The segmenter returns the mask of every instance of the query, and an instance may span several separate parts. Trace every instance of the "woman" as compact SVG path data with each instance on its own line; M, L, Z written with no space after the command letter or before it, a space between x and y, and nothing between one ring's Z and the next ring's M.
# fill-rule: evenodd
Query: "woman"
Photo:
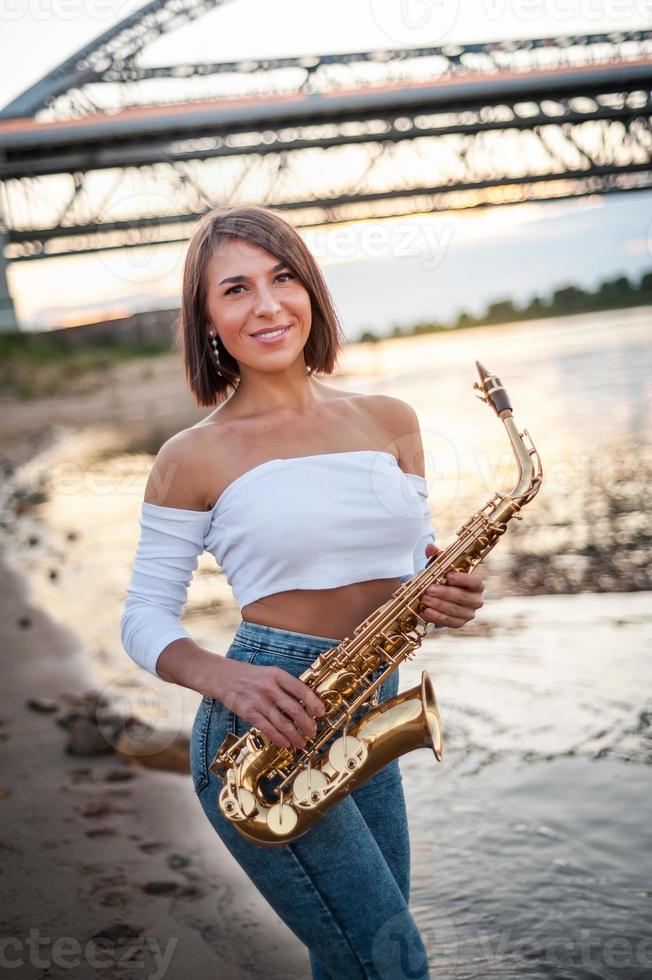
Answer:
M243 839L215 805L220 783L207 767L228 731L240 735L254 724L277 745L303 747L325 706L298 677L322 653L345 637L436 552L430 521L417 414L401 399L339 390L315 379L314 373L332 374L342 339L336 314L316 261L297 232L272 210L253 206L209 213L202 219L190 243L184 271L181 329L187 381L199 405L218 406L196 425L175 435L160 449L147 484L140 520L141 535L122 621L122 641L131 658L158 677L202 693L191 739L191 765L195 790L208 819L235 859L289 927L309 949L313 978L427 977L427 958L409 910L409 841L399 765L395 760L327 812L313 828L292 844L269 849ZM225 656L196 644L178 622L201 551L212 551L234 592L243 619ZM476 575L459 575L423 598L424 617L436 626L462 627L482 604L483 581ZM381 701L397 694L398 670L380 688Z

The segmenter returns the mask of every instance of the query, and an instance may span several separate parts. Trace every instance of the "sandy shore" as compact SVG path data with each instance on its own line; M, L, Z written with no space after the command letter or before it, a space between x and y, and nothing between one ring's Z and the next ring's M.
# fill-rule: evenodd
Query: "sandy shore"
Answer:
M43 446L59 427L77 429L89 426L115 426L137 437L142 428L149 431L152 419L160 423L163 431L166 427L166 419L172 432L198 420L209 411L198 409L184 381L181 360L178 354L171 354L113 364L103 371L96 371L72 380L68 392L26 401L7 394L0 396L0 441L11 458L24 458L26 450Z
M0 619L3 685L3 704L0 729L2 839L2 905L5 911L5 965L21 978L70 977L147 977L151 980L205 977L246 980L252 977L297 978L308 976L308 959L302 947L250 885L208 824L194 795L190 777L138 768L114 754L86 758L65 754L66 732L55 723L55 715L26 707L27 699L82 695L91 686L79 641L32 605L25 583L4 565Z

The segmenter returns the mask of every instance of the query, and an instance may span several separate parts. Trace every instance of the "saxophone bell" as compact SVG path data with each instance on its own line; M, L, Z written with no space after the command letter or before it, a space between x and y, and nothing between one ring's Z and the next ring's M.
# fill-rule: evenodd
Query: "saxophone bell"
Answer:
M443 754L443 740L440 714L433 683L428 672L422 671L420 684L384 702L368 713L352 731L355 737L364 741L373 756L373 763L369 766L364 778L376 772L397 757L419 748L431 748L437 761L441 761Z

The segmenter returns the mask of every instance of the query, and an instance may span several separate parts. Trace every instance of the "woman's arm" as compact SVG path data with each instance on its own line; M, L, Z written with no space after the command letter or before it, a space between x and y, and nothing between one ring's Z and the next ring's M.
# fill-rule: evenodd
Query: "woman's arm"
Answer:
M187 598L188 589L211 522L211 510L196 508L203 501L203 468L197 461L206 457L180 438L182 433L160 449L147 484L140 520L141 532L121 624L121 637L126 652L140 666L167 682L175 683L221 701L231 710L260 728L272 741L284 746L292 744L300 748L305 744L303 735L314 736L313 716L323 714L323 704L305 684L281 669L232 661L197 644L181 625L180 620Z
M196 455L192 451L192 437L185 431L167 441L160 449L148 478L139 520L140 536L132 569L132 575L121 621L121 638L125 650L136 663L156 676L200 691L194 677L196 666L207 662L208 652L197 646L180 623L189 585L203 549L204 538L210 524L210 516L201 500L201 475L197 472ZM179 677L162 656L172 643L179 649L179 640L183 650L189 654ZM194 669L188 675L188 660Z

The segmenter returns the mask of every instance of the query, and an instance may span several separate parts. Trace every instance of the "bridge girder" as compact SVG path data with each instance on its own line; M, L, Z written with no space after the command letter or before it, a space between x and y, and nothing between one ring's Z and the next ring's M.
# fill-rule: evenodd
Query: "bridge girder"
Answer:
M375 131L355 132L366 120L323 123L336 131L327 138L315 123L311 133L288 140L282 128L266 130L247 146L195 146L173 156L149 152L148 162L137 167L74 171L70 175L6 180L2 186L4 211L10 216L6 257L14 261L128 245L177 242L179 229L210 207L251 203L252 179L256 179L256 201L285 210L299 226L371 217L541 199L644 188L652 185L652 69L649 65L646 89L559 100L521 101L466 107L454 113L447 103L434 111L390 116L392 124ZM29 220L16 202L52 198L48 185L63 178L69 182L64 205L48 225ZM506 169L505 146L512 149Z
M434 54L443 61L439 75L400 86L371 85L364 89L285 93L269 99L218 100L41 123L10 118L22 104L37 111L59 96L90 83L141 80L169 73L165 66L146 68L137 64L136 55L154 38L227 0L154 0L68 59L0 114L0 210L7 223L5 258L15 261L180 240L181 231L209 207L257 202L283 209L299 227L373 217L648 188L652 185L651 108L652 74L652 30L393 50L179 66L174 71L269 70L270 77L282 67L302 68L307 78L328 65L431 61ZM548 70L527 71L528 61L548 65ZM505 163L504 146L511 147L510 163Z
M550 64L561 66L573 63L574 56L581 51L583 63L600 63L607 59L647 57L652 53L652 32L645 30L613 31L601 34L589 33L470 43L452 43L325 54L318 53L278 58L243 58L230 62L192 63L152 66L137 64L137 57L149 43L225 4L229 0L150 0L143 7L125 18L76 52L14 99L0 111L0 119L32 117L54 105L61 96L70 95L71 101L86 88L107 83L131 83L168 78L177 80L228 74L243 76L249 74L274 76L282 69L301 69L304 75L296 90L333 90L339 83L326 72L332 66L347 66L353 73L356 67L427 63L430 73L437 64L436 74L443 76L462 72L484 74L494 69L535 70ZM94 109L92 102L75 104L71 115ZM321 71L326 77L325 84L314 83Z
M40 127L32 124L0 126L0 151L3 179L151 164L157 159L172 162L178 159L206 159L211 156L268 152L276 134L276 149L296 150L290 131L302 130L303 146L339 145L357 138L365 142L365 132L354 134L350 127L374 124L376 129L366 134L368 141L387 139L401 140L420 136L418 117L438 113L438 133L446 131L446 113L463 120L455 125L468 130L462 115L471 114L474 127L482 124L481 113L497 107L518 121L521 103L578 99L581 95L595 101L594 118L608 118L610 109L606 98L652 88L652 61L570 70L564 72L448 81L444 84L423 85L322 96L240 102L177 107L96 118L81 126L78 120ZM213 152L203 153L207 144L186 148L183 143L214 140ZM323 134L327 127L339 130L330 139ZM547 120L543 108L539 122ZM314 132L312 140L304 134Z
M349 166L346 181L313 183L314 191L300 199L290 188L305 184L310 166L299 167L292 155L275 154L268 169L266 191L256 199L286 212L289 220L301 227L365 218L449 210L649 188L652 184L652 110L648 104L645 120L638 118L628 126L613 122L604 123L598 134L593 126L591 142L583 141L579 127L570 125L564 134L557 126L514 130L512 174L501 172L499 143L478 145L484 133L466 134L454 149L437 139L427 139L428 147L412 144L372 146L379 154L359 159L355 180ZM134 206L132 215L106 220L92 210L98 194L89 193L85 201L77 183L58 222L49 227L13 228L8 232L7 258L15 261L138 245L171 243L187 238L188 227L209 207L249 203L249 199L238 190L251 176L247 159L239 159L224 193L213 193L214 181L200 163L188 172L159 165L144 173L141 192L117 199ZM389 162L392 172L405 175L390 188L383 186L382 175ZM430 161L439 159L440 182L427 181ZM336 170L332 149L324 156L325 174Z
M0 118L18 118L31 117L52 103L55 98L72 90L101 80L110 69L116 73L122 65L126 69L137 54L151 42L229 1L225 0L150 0L143 7L123 19L76 52L10 102L2 111Z

